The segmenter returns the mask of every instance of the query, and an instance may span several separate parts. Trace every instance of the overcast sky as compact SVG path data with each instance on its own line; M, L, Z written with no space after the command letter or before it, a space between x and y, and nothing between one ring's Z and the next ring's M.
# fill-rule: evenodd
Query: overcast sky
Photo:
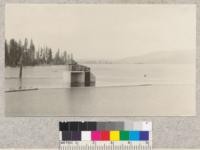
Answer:
M6 39L14 38L24 40L25 37L32 38L37 48L46 45L49 47L53 48L54 52L59 48L74 53L75 58L88 59L116 59L140 55L156 51L190 51L195 50L196 32L196 15L195 5L154 5L144 5L122 4L124 5L116 4L97 4L99 5L91 4L27 4L8 4L6 7Z

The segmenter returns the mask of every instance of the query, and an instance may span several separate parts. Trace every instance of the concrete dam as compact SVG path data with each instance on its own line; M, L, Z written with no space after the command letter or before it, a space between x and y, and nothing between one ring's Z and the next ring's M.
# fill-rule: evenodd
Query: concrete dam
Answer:
M95 86L96 80L95 75L92 73L90 68L86 66L78 64L69 64L68 67L69 74L70 86L73 87L84 87Z

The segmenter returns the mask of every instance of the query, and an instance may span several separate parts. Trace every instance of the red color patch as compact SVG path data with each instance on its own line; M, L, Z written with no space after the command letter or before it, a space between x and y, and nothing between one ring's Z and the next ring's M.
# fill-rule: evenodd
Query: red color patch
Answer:
M109 141L110 139L110 135L109 131L102 131L101 134L101 140L104 141Z

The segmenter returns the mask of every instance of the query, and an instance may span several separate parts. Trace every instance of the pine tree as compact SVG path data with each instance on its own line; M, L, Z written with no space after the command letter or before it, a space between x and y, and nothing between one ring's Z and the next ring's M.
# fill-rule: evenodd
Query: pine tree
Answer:
M23 59L24 57L23 61L24 66L25 65L29 65L29 61L28 48L28 39L26 38L25 37L23 49L24 51L23 56L24 54Z
M34 64L35 54L35 47L33 42L31 38L30 46L29 53L30 60L28 61L30 61L30 65L33 65Z
M14 66L14 68L17 64L17 56L16 58L17 54L17 42L13 39L11 39L10 42L10 60L11 66Z
M8 65L10 65L9 53L8 48L7 39L5 42L5 63L6 67Z
M63 56L63 63L66 64L67 62L67 53L68 52L64 51Z
M39 65L40 63L40 57L39 48L38 51L36 53L36 64Z
M55 55L55 56L54 60L56 65L58 65L60 62L60 50L58 49Z
M23 63L23 65L28 66L32 65L51 64L59 65L62 64L74 64L76 63L74 59L73 54L69 54L65 51L62 52L60 49L58 49L53 58L53 54L52 49L47 47L47 46L39 48L38 49L36 52L35 47L35 46L32 39L30 41L30 45L29 47L29 42L27 38L26 37L23 44L20 40L17 43L15 39L10 39L9 43L8 44L6 40L5 43L5 65L13 66L14 67Z
M47 64L51 64L52 60L52 52L51 48L49 49L48 50L48 55Z
M21 58L22 60L21 55L24 55L23 54L23 46L21 40L19 40L17 44L17 50L16 55L17 63L18 65ZM23 57L24 56L22 56L22 57Z

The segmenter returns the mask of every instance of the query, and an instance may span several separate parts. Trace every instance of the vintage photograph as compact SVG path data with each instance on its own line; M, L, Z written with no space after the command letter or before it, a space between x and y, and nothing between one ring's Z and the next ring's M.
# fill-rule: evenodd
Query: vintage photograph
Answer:
M10 117L23 116L194 116L196 113L196 76L196 6L189 4L142 4L138 5L134 4L7 4L5 16L5 101L6 108L5 115Z

